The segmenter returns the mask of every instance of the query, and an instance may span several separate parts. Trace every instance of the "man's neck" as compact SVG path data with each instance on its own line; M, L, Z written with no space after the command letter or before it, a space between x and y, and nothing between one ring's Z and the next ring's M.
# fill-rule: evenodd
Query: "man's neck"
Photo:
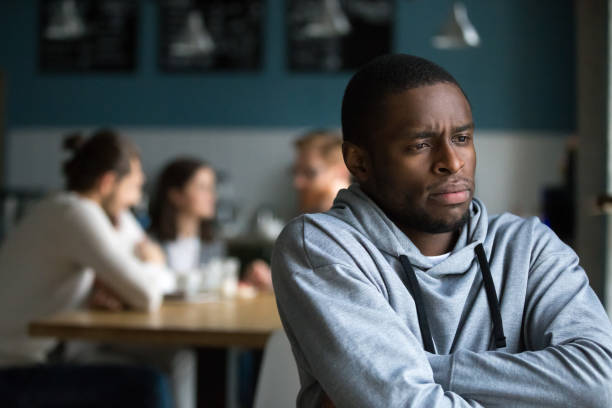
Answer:
M450 231L452 232L434 234L418 231L405 229L400 227L400 228L420 251L424 256L435 256L444 254L450 252L453 248L459 236L459 231Z
M89 191L81 192L76 192L76 194L83 198L87 199L95 203L100 206L109 219L111 223L115 228L119 228L119 221L118 217L109 212L105 205L105 201L103 196L99 193L94 190Z
M101 206L102 204L102 198L100 194L92 190L90 191L81 191L75 192L77 195L81 197L89 200L92 201Z

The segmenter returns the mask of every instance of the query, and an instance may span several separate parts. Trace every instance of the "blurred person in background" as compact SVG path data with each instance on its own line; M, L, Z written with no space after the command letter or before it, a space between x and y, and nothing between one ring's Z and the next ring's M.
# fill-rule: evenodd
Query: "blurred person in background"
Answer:
M141 363L155 366L170 374L178 406L190 406L180 402L185 399L194 402L195 389L184 390L190 385L188 378L194 377L195 357L175 350L151 351L143 347L118 349L101 345L73 342L56 349L57 341L30 338L27 334L27 322L39 317L84 306L114 310L130 308L147 311L158 310L164 294L175 289L175 276L166 267L164 254L160 247L149 239L128 209L140 202L144 179L139 154L135 146L112 130L99 130L87 139L77 135L67 137L63 146L73 154L64 164L63 170L66 180L66 191L54 194L37 204L20 223L0 249L0 364L5 366L44 362L51 353L55 359L75 363Z
M326 211L331 208L338 191L349 186L350 182L350 174L344 163L342 153L342 137L338 132L326 130L315 130L304 133L295 143L296 155L294 167L293 184L298 194L299 206L300 213L312 213Z
M216 236L214 223L216 211L216 176L211 166L197 158L184 157L173 160L164 167L158 178L155 191L150 204L151 225L149 233L161 243L166 253L168 264L176 272L184 272L196 270L216 258L226 257L226 244ZM269 265L261 260L256 260L245 267L244 281L261 290L270 291L272 286Z
M150 235L160 242L166 254L168 264L177 274L198 271L206 271L206 265L216 259L221 259L227 256L226 244L218 235L215 227L217 191L215 170L204 161L193 157L180 157L169 162L161 171L157 179L154 192L151 198L149 209L151 224L149 230ZM225 399L227 356L225 350L199 350L199 361L205 362L206 370L201 370L198 384L200 393L206 396L206 402L212 406L223 406ZM239 357L239 385L241 406L252 406L252 396L250 390L255 387L256 375L261 357L250 352L242 352ZM271 273L268 263L262 260L255 260L247 265L244 272L243 281L261 291L272 291Z
M92 301L96 305L117 309L127 306L148 311L157 309L160 304L164 289L171 285L164 264L164 255L144 234L127 210L140 200L142 183L144 179L137 150L131 144L110 131L102 130L85 142L76 135L65 140L65 148L73 152L73 157L64 164L64 171L67 181L67 191L52 195L36 205L11 234L0 249L0 305L0 364L6 364L44 361L47 353L56 345L53 340L30 339L27 335L27 322L35 318L83 305L87 300L97 279L97 289ZM126 242L132 242L133 252L124 250Z

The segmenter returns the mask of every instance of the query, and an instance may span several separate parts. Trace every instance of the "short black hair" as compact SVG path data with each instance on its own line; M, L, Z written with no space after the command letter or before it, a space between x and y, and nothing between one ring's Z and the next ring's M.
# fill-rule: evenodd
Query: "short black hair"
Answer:
M442 83L448 83L457 86L466 98L467 96L454 77L439 65L420 57L404 54L391 54L378 57L361 67L358 72L353 75L346 88L342 103L341 121L344 140L357 144L362 144L366 140L365 136L372 131L372 126L376 120L382 113L381 109L385 98L391 94L396 94L411 89Z

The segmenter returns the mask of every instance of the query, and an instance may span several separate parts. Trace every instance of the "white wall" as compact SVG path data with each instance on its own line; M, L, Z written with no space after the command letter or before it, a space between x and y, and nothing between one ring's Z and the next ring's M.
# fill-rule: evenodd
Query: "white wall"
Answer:
M299 129L289 130L266 129L262 130L242 129L197 129L119 128L121 132L139 146L149 181L153 181L157 173L166 162L180 155L196 156L206 160L215 168L230 174L239 210L240 223L244 225L250 218L254 210L261 204L271 204L285 220L292 217L295 200L291 186L292 137L299 134ZM7 139L7 184L12 187L30 187L46 189L59 189L64 185L59 164L68 156L61 148L63 135L76 129L57 128L24 128L10 132Z
M540 215L543 187L562 183L562 163L565 145L565 141L569 134L546 133L525 131L521 132L495 131L477 131L475 139L477 155L476 188L476 195L483 200L490 214L508 211L524 216L535 215Z
M245 223L260 204L269 204L286 220L294 214L295 199L291 186L290 170L293 154L292 141L303 129L249 129L235 128L211 129L118 128L122 133L134 141L141 149L145 170L151 180L165 162L179 155L193 155L206 159L216 168L231 173L236 198L241 207L241 224ZM566 134L498 131L478 130L476 137L477 158L476 193L486 204L490 213L510 211L524 215L539 215L542 187L560 182L560 165ZM66 157L61 148L63 135L76 129L62 128L22 128L12 130L7 137L7 181L9 186L57 189L63 187L60 164Z

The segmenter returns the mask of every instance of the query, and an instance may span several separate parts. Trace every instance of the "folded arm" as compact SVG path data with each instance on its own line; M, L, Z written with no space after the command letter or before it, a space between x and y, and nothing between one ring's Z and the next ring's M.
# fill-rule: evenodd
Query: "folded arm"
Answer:
M304 248L304 242L293 237L302 236L294 222L291 238L282 236L277 242L272 266L274 286L280 313L300 368L315 379L316 384L302 384L306 389L301 406L320 406L322 394L327 394L336 407L404 406L421 407L459 407L480 406L476 402L467 400L452 392L445 392L442 387L434 382L433 374L419 340L391 307L383 294L367 275L356 266L337 262L333 248L319 249L328 254L329 264L313 266L309 259L308 248ZM321 391L317 397L310 387L318 388L317 383Z
M161 303L164 287L168 285L165 268L159 265L143 263L116 242L116 235L111 224L102 218L103 214L79 208L66 215L65 228L70 232L66 234L68 241L67 253L81 265L93 268L98 278L124 302L131 307L144 310L156 310Z
M589 286L586 274L579 266L577 256L550 232L546 232L549 243L538 255L532 265L528 282L523 329L523 339L526 351L515 354L499 351L475 352L461 349L450 355L440 356L428 355L436 381L445 388L467 398L472 398L487 406L540 407L608 407L612 406L612 326L601 304Z

